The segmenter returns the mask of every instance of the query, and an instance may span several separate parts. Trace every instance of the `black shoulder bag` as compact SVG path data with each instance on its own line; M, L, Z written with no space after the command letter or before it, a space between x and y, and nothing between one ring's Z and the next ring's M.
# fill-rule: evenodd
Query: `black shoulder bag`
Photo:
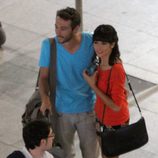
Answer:
M135 123L124 126L116 130L112 128L112 129L101 127L101 129L103 129L100 134L101 138L101 143L102 153L107 156L110 157L117 156L128 152L136 149L144 145L148 142L148 135L144 118L142 115L140 107L136 98L129 79L127 75L126 74L128 84L130 89L132 93L139 111L141 118L136 122ZM105 109L104 107L103 117L104 119L104 115ZM109 85L109 82L108 83Z

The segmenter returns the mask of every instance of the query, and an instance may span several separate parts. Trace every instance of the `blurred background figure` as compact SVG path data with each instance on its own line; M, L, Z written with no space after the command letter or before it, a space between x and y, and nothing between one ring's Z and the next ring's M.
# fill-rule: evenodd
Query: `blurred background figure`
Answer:
M6 35L2 27L1 21L0 23L0 47L5 43L6 39Z

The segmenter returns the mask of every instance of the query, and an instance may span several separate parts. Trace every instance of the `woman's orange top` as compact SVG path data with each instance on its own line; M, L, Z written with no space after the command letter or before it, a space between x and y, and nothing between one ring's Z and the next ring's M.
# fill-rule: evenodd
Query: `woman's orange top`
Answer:
M108 94L109 96L117 106L121 106L120 111L116 112L114 111L103 102L99 96L97 96L95 105L95 109L96 115L99 121L102 122L103 113L104 105L105 107L105 112L103 122L104 125L108 125L113 126L120 125L124 123L129 120L129 110L128 105L126 92L125 85L125 80L126 78L124 69L122 64L120 63L116 64L114 64L112 68L111 75L109 83L109 87ZM105 93L106 93L107 90L108 78L110 74L110 69L106 70L101 70L99 67L98 70L98 80L97 85L100 90Z

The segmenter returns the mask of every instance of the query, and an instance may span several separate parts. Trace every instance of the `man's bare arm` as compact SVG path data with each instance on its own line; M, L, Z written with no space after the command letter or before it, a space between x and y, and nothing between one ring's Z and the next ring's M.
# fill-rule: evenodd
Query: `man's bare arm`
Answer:
M42 104L40 109L42 112L43 114L47 108L49 111L51 108L51 104L49 96L49 87L48 82L49 72L49 68L47 68L41 67L40 70L39 84L39 88L42 101Z

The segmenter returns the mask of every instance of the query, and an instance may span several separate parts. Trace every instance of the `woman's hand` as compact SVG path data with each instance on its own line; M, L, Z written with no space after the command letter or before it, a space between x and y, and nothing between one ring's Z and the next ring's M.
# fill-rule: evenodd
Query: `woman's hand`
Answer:
M86 71L85 69L83 72L83 75L84 79L85 79L92 89L96 87L97 75L98 72L96 71L92 74L94 75L89 76Z

